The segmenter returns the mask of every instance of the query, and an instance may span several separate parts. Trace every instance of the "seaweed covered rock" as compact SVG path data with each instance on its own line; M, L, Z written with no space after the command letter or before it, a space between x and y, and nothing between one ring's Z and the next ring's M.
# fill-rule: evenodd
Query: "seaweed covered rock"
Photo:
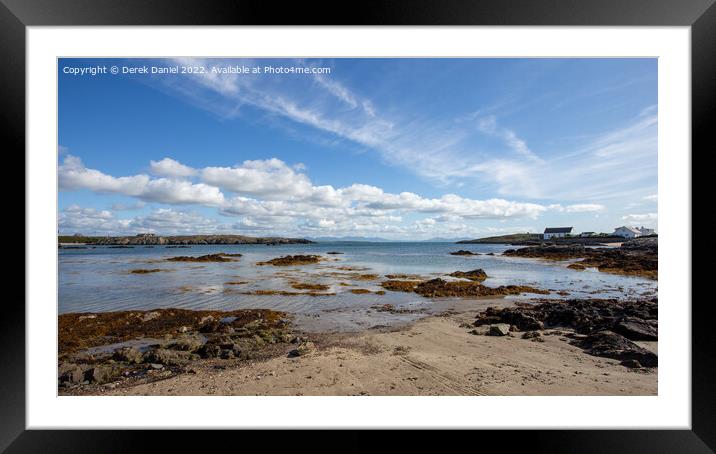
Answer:
M187 364L192 360L198 359L198 356L193 355L189 352L183 351L178 351L161 348L148 351L144 355L143 362L159 364L170 366L182 366Z
M95 365L85 371L84 376L85 380L94 383L101 384L109 382L115 379L120 375L120 371L118 367L108 364L103 365Z
M414 291L416 287L420 282L418 281L390 280L381 283L381 286L387 290L393 291L412 292Z
M263 262L257 262L257 265L289 266L294 265L298 265L313 264L318 263L322 260L321 256L315 255L289 255L285 256L276 258Z
M527 286L513 286L487 287L477 282L455 281L449 282L439 278L419 283L413 291L425 297L474 297L489 296L516 295L522 293L537 293L544 294L549 292L531 287Z
M77 364L73 364L63 363L58 367L59 383L65 383L78 384L84 381L85 377L85 373L81 366Z
M456 271L448 275L454 277L468 279L474 281L480 282L486 280L487 276L486 272L482 269L476 269L464 272L462 271Z
M178 262L230 262L234 260L226 257L225 258L225 254L207 254L209 255L197 256L198 257L190 256L181 256L171 257L167 259L167 261Z
M647 238L648 242L643 243L627 241L621 248L586 248L580 244L556 245L542 245L506 250L503 255L508 256L546 259L551 260L561 260L582 259L567 266L572 269L581 270L592 266L600 271L617 274L632 275L653 279L657 279L658 271L658 250L656 246L655 238Z
M143 360L143 355L137 348L131 347L124 347L115 351L113 355L113 359L124 362L131 363L140 364Z

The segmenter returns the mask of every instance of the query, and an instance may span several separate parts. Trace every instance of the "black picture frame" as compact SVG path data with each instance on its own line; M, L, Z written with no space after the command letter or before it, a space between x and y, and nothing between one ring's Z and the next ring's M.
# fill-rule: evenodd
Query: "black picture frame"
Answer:
M275 3L255 0L215 1L183 0L0 0L0 124L5 125L2 142L7 155L25 156L25 78L26 26L187 25L407 25L646 26L690 26L692 35L692 149L707 152L716 149L714 135L708 121L716 103L716 7L713 0L592 0L494 0L486 1L452 0L399 0L350 5L324 1ZM507 435L498 431L482 431L477 437L468 435L474 442L487 448L492 441L507 442L507 449L533 452L714 452L716 448L716 358L709 314L709 299L692 303L692 430L627 430L592 431L578 430L520 431ZM146 431L55 431L25 430L25 308L15 299L6 298L1 330L0 367L2 371L0 382L0 449L9 452L123 452L166 447L166 436L151 435ZM342 449L370 449L363 434L340 434ZM406 449L411 443L422 443L424 434L413 433L383 444L383 448ZM283 442L296 446L305 437L293 434L287 437L272 437L272 446L278 450ZM189 443L198 434L171 432L173 443ZM228 432L222 436L202 437L208 446L221 440Z

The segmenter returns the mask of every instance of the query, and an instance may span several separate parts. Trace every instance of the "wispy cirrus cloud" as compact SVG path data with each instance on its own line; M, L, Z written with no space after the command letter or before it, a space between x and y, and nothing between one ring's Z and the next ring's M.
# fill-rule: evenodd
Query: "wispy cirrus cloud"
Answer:
M212 74L193 74L186 78L172 79L173 89L223 115L236 113L247 106L373 150L388 164L403 167L420 176L444 185L467 182L478 187L493 187L500 196L536 199L589 200L597 201L631 196L631 192L647 191L654 186L656 167L657 120L655 106L647 106L632 123L594 136L587 142L558 154L535 152L516 130L504 126L495 114L485 114L480 111L471 115L472 121L457 121L453 118L423 118L413 113L391 108L389 114L381 110L374 101L357 93L333 75L295 76L306 78L305 90L296 90L295 85L274 83L268 78ZM476 134L496 140L507 153L498 153L488 149L475 149L468 139ZM181 59L184 64L207 65L208 59ZM198 87L209 92L212 103L206 103L207 98Z

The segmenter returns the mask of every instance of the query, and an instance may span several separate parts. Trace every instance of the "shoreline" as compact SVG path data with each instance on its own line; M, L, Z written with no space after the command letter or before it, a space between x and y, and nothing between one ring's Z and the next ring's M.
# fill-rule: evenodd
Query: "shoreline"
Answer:
M125 377L102 384L89 384L57 389L60 395L405 395L657 395L657 368L635 369L624 367L619 360L589 355L568 341L574 331L563 328L546 328L540 342L522 338L518 332L503 336L476 335L468 327L487 306L503 308L517 307L513 300L497 298L448 305L432 314L399 327L370 329L360 332L292 332L292 341L265 345L270 351L249 359L195 358L178 372L168 367L152 369L142 378ZM658 349L657 341L641 341L639 346L656 353ZM299 354L291 353L305 345Z

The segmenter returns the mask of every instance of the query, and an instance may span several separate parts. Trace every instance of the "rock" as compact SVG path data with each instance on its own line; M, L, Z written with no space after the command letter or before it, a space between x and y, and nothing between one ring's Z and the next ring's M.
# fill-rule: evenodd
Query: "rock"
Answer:
M509 334L510 330L510 325L508 324L501 323L499 324L489 325L489 330L487 334L491 336L505 336Z
M475 335L486 335L489 331L489 327L487 326L482 326L477 328L476 328L469 331L470 334Z
M480 282L485 280L488 276L483 269L475 269L470 271L465 272L461 271L456 271L448 275L449 276L468 279L472 281L476 281Z
M658 340L658 334L657 329L646 321L645 320L633 317L626 317L615 324L613 328L614 332L618 333L631 340L645 340L649 341L654 340Z
M524 333L523 332L522 339L532 339L541 337L541 333L538 331L528 331Z
M574 341L573 344L583 349L591 355L605 357L623 361L628 360L635 360L645 367L658 367L658 359L657 355L641 347L619 334L609 331L603 330L588 335L585 339Z
M84 372L84 379L87 381L99 384L107 383L108 382L119 376L118 370L114 367L110 365L96 365Z
M651 241L647 244L630 246L625 247L626 243L619 248L586 248L581 244L561 245L542 245L506 250L502 255L535 258L540 258L552 260L561 260L582 259L581 261L568 265L569 268L580 270L590 267L596 268L600 271L620 274L640 276L651 279L657 279L658 263L658 250L654 246L656 241Z
M212 333L217 332L220 328L220 323L214 320L211 320L201 325L198 331L201 333Z
M137 349L133 347L124 347L115 351L113 355L113 359L120 361L126 362L132 364L140 364L143 360L143 356L141 352Z
M194 352L200 348L204 345L204 339L198 335L182 335L184 336L177 337L175 341L168 346L168 348L175 350Z
M85 315L79 316L78 320L81 321L89 319L95 319L97 316L93 314L89 315Z
M323 259L317 255L290 255L286 256L272 259L265 262L257 262L257 265L289 266L294 265L298 265L313 264L318 263Z
M188 256L182 256L172 257L167 259L168 261L181 262L230 262L235 260L225 257L226 254L209 254L205 255L196 257Z
M84 372L80 366L76 364L72 364L62 363L58 369L59 379L59 383L71 383L76 384L81 383L84 379Z
M288 355L289 357L293 357L304 356L309 353L313 352L315 350L315 346L313 342L307 341L302 343L295 349L290 351Z
M517 286L513 285L494 287L487 287L478 282L456 281L448 282L439 278L418 283L415 287L413 291L425 297L473 297L486 296L509 295L514 295L522 293L540 293L544 294L549 292L531 287L527 286Z
M479 326L488 324L503 323L515 326L519 331L529 331L540 330L544 328L544 324L539 320L533 316L526 313L520 308L513 308L497 309L490 307L478 316L477 320L474 322L474 326Z
M421 282L417 281L388 280L381 283L381 286L386 289L391 291L395 291L410 292L415 291L416 286Z
M451 255L462 256L468 256L479 255L479 253L475 253L470 251L464 250L461 250L457 251L448 253Z
M188 352L171 350L162 348L157 348L157 349L146 352L143 357L143 361L146 363L156 363L171 366L182 366L187 364L192 359L192 355Z
M621 366L622 365L629 368L641 368L643 367L640 362L634 359L629 359L631 360L625 360L621 362Z
M197 354L198 354L203 358L214 358L219 356L221 352L220 346L215 344L206 344L197 350Z

